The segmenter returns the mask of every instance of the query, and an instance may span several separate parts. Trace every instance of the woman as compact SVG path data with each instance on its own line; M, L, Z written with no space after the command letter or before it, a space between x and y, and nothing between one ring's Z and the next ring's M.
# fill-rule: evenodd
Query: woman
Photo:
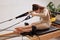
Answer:
M24 26L26 27L20 27L14 29L16 29L15 32L18 33L29 32L35 30L35 29L40 30L44 30L49 28L51 24L50 21L50 16L48 10L44 7L40 6L36 4L33 4L32 6L32 10L34 10L28 13L34 17L35 16L36 16L40 17L40 21L35 23L33 23L30 25Z

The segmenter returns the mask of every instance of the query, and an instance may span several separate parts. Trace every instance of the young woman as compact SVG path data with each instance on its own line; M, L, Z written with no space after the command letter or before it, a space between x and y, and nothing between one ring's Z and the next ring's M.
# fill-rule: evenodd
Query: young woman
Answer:
M50 22L50 18L49 11L44 7L40 6L37 4L33 4L32 7L32 11L28 13L34 17L35 16L36 16L40 17L40 21L38 22L33 23L30 25L26 25L25 27L21 27L15 28L15 32L18 33L29 32L37 29L38 30L44 30L49 28L51 24Z

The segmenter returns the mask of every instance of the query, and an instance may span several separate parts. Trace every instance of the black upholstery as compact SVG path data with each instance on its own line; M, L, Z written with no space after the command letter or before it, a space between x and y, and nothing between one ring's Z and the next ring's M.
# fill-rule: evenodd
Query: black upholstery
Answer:
M27 35L31 35L29 36L38 35L42 35L48 33L54 32L55 31L60 30L59 28L53 27L48 28L50 29L42 30L36 30L36 32L34 34L31 30L31 32L25 32L20 34L24 36Z
M60 20L57 20L53 23L56 24L60 25Z

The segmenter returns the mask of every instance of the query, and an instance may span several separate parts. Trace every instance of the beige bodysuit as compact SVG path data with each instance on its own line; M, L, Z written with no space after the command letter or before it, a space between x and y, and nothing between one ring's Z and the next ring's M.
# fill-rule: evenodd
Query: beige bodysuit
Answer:
M37 29L44 29L49 28L51 24L50 20L50 16L48 10L46 9L44 9L42 13L38 13L32 12L32 16L38 16L40 17L40 21L35 23L32 23L32 25L36 26ZM34 15L34 14L35 14L36 15Z

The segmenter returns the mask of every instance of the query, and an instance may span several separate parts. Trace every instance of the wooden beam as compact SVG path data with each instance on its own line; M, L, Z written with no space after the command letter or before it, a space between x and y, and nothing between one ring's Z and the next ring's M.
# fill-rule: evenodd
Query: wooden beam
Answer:
M0 34L0 40L3 40L13 38L21 35L14 32L10 32L12 33Z
M40 36L35 35L32 37L28 35L27 37L31 39L32 40L48 40L52 38L55 38L60 36L60 30L59 30L49 33L42 35L38 35ZM20 34L16 34L15 32L12 32L10 33L0 35L0 40L2 39L6 40L4 39L9 39L15 37L16 36L17 37L18 36L19 38Z
M52 38L55 38L60 36L60 30L59 30L49 33L42 35L36 36L30 37L32 36L26 36L32 40L48 40Z

